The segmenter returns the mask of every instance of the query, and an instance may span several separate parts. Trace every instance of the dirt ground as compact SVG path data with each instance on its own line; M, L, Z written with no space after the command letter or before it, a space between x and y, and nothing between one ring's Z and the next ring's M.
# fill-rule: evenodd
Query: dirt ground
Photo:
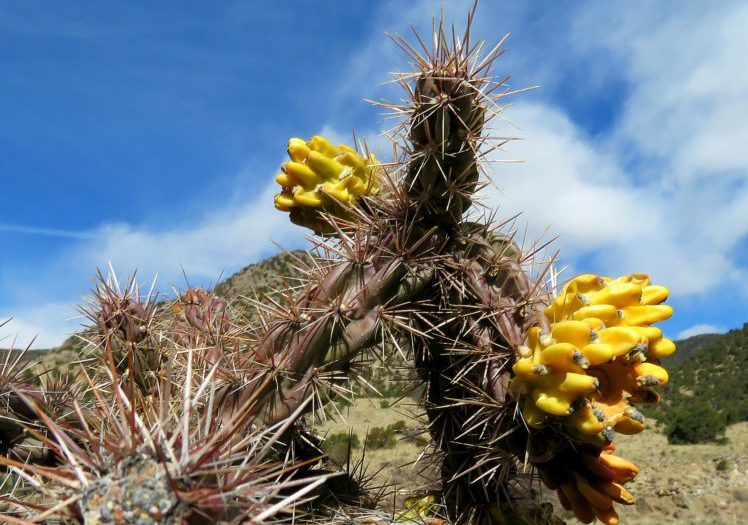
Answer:
M654 426L637 436L617 436L617 454L634 461L642 468L637 478L627 486L638 498L635 506L621 508L621 523L632 525L655 525L675 523L682 525L740 525L748 523L748 423L742 423L728 428L726 445L668 445L666 437ZM367 472L375 476L376 482L395 484L395 493L389 497L405 496L410 488L427 486L427 479L418 472L428 467L428 460L423 460L413 466L411 461L423 452L423 446L402 436L394 447L366 451ZM399 420L406 422L406 436L414 436L423 422L418 420L418 411L405 400L391 408L382 408L380 399L358 399L354 406L344 410L345 419L318 425L318 429L327 429L328 433L354 432L363 444L366 433L375 427L384 427ZM580 523L558 506L559 513L571 525ZM358 447L353 454L360 456L363 447ZM555 501L549 490L546 495L548 500Z

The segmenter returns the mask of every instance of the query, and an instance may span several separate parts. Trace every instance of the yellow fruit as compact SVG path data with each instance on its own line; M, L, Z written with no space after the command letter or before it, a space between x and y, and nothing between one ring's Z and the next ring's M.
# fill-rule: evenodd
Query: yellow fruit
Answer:
M650 326L630 326L629 328L637 332L642 338L647 340L651 344L661 339L662 337L662 332L659 328Z
M669 291L665 286L652 285L650 286L646 286L642 291L641 305L655 305L661 303L667 299L669 295Z
M630 306L622 308L623 314L623 322L628 325L648 325L657 322L663 321L671 317L673 312L672 307L668 305L650 305L648 306Z
M565 293L558 296L545 311L545 315L550 321L555 322L565 320L577 310L590 304L584 300L582 294L572 293Z
M307 143L297 137L289 140L288 153L291 160L281 166L283 173L276 176L276 181L282 188L282 192L275 197L276 208L282 211L291 211L295 208L303 208L291 214L291 218L294 223L309 227L319 233L329 233L335 230L334 226L317 212L325 212L334 217L345 218L350 217L345 207L355 205L361 196L377 194L379 187L377 179L380 170L373 156L365 159L359 156L354 149L344 145L336 147L322 137L316 135Z
M539 340L540 338L541 328L536 326L529 329L527 336L528 341L527 346L532 349L534 349L540 344Z
M559 343L564 342L570 343L577 347L581 347L589 343L592 330L592 328L589 324L582 321L572 321L561 321L553 324L551 332L551 336L555 342Z
M643 288L651 284L648 274L635 273L625 276L621 276L613 280L607 281L610 283L630 283L635 284Z
M594 476L600 479L608 481L615 481L617 478L616 473L611 469L601 463L599 458L600 452L596 451L595 453L582 453L581 457L585 468Z
M649 350L652 357L658 358L662 358L667 357L673 354L676 350L676 346L673 341L669 339L664 338L655 342L654 344L650 343Z
M590 394L596 391L599 386L599 381L596 377L584 374L572 373L566 373L564 378L559 387L559 391L570 394Z
M633 463L619 456L612 454L602 453L599 457L600 463L611 470L616 473L616 482L623 483L630 481L635 478L639 471L639 467Z
M636 376L637 383L643 386L664 386L668 381L669 377L667 371L663 368L653 363L647 362L635 364L633 370Z
M587 478L575 472L576 486L581 495L594 507L603 509L612 507L612 498L607 494L600 491L597 487L592 485L587 479Z
M309 191L297 191L293 197L294 203L299 205L317 208L322 206L322 200L319 195L315 192Z
M338 154L338 150L335 146L322 136L316 135L310 139L308 146L312 151L318 152L324 155L329 157L333 157Z
M341 146L341 148L345 148L345 152L339 158L339 162L354 169L356 171L361 171L365 169L366 165L365 161L354 151L346 146Z
M615 306L606 304L596 304L598 305L585 306L575 311L572 316L574 320L584 320L590 318L602 320L606 324L618 318L618 310Z
M622 356L644 341L637 331L628 327L611 327L597 331L597 336L601 342L610 345L615 356Z
M309 190L314 189L321 181L321 179L308 165L296 162L288 162L282 165L282 172L287 175L289 180L294 185L301 185L304 189ZM291 184L284 184L287 186Z
M636 501L635 497L619 483L611 482L600 482L595 484L595 488L619 503L627 505L633 505Z
M603 343L595 343L586 345L580 349L585 358L586 358L591 366L599 365L610 362L615 355L613 347L609 344Z
M292 208L295 204L294 200L292 195L286 193L282 193L276 195L274 199L274 204L276 208L282 211L286 211Z
M311 151L307 158L306 162L309 167L323 179L328 180L337 180L339 176L346 168L335 160L317 151Z
M584 356L575 346L569 343L556 343L544 349L540 355L540 363L551 366L553 370L558 372L565 371L580 371L588 367L589 365Z
M332 197L341 202L348 202L350 199L350 195L347 189L341 187L340 183L335 184L331 183L325 183L322 187L322 191L326 194Z
M619 308L636 305L640 304L641 294L641 287L635 284L629 283L614 283L596 292L586 294L587 299L591 305L599 305L601 304L612 305Z
M535 375L533 371L534 366L533 362L531 358L524 358L516 361L512 368L515 376L525 378L531 379Z
M606 285L604 281L600 276L593 274L582 274L577 276L576 276L567 283L564 288L564 293L585 293L602 289Z
M639 411L632 407L628 407L615 422L614 429L619 433L626 435L634 435L644 430L645 426L645 417Z
M567 395L559 392L547 391L536 388L532 393L533 399L537 408L549 414L559 416L565 416L569 414L573 400L572 396Z
M601 412L588 405L586 405L581 408L569 416L565 423L573 427L581 433L590 435L600 433L605 427L605 420Z
M605 328L605 324L603 320L598 318L587 317L583 319L586 323L590 325L593 330L593 332L591 335L592 340L596 339L595 331Z
M288 146L288 155L293 161L301 163L305 160L309 153L310 149L302 139L298 138L290 138Z

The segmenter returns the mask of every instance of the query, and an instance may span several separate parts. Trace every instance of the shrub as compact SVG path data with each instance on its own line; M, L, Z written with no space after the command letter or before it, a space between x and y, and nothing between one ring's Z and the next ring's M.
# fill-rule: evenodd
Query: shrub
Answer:
M670 420L666 429L666 435L670 444L682 444L712 442L717 440L725 431L726 425L719 413L705 403L696 403L688 407L673 409L669 416Z
M715 467L717 471L721 472L725 472L731 469L731 465L730 461L726 458L722 458L717 462Z
M378 449L396 446L397 438L396 434L402 432L406 427L406 423L402 420L398 420L398 421L385 427L374 427L369 432L366 443L367 447L374 449Z

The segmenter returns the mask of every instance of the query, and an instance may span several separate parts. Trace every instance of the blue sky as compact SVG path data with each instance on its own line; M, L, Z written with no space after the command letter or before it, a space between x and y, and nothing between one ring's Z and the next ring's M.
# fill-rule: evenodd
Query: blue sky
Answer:
M411 23L425 31L442 4L448 20L461 24L471 2L399 1L210 2L52 2L19 0L0 2L0 175L3 209L0 225L0 319L15 318L0 334L24 344L36 333L38 348L57 344L80 323L73 307L86 296L96 269L111 260L120 275L136 269L144 282L157 275L162 290L185 286L182 267L193 284L208 284L278 250L274 242L291 249L305 245L304 235L272 208L273 176L283 159L287 137L321 133L349 143L352 131L383 147L378 131L390 125L363 98L398 98L401 94L386 82L390 73L409 66L385 32L406 33ZM530 238L560 236L555 245L568 272L628 273L643 270L671 289L676 316L664 326L674 336L728 329L748 321L748 124L748 75L743 56L748 43L748 6L743 2L541 2L484 0L479 7L475 34L492 45L508 32L507 53L496 65L497 75L512 74L511 87L541 86L515 98L498 133L524 137L495 155L495 160L522 159L523 163L493 165L494 187L484 194L484 202L506 216L522 211L518 224Z

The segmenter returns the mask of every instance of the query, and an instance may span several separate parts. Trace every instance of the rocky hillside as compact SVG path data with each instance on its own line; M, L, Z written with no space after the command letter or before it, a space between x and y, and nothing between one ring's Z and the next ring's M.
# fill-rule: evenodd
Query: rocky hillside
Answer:
M285 281L292 286L296 285L293 277L298 274L298 268L300 264L309 263L310 259L306 251L298 250L290 252L285 252L256 263L247 266L222 282L214 289L217 294L228 299L235 299L241 296L250 296L268 293L280 287Z

